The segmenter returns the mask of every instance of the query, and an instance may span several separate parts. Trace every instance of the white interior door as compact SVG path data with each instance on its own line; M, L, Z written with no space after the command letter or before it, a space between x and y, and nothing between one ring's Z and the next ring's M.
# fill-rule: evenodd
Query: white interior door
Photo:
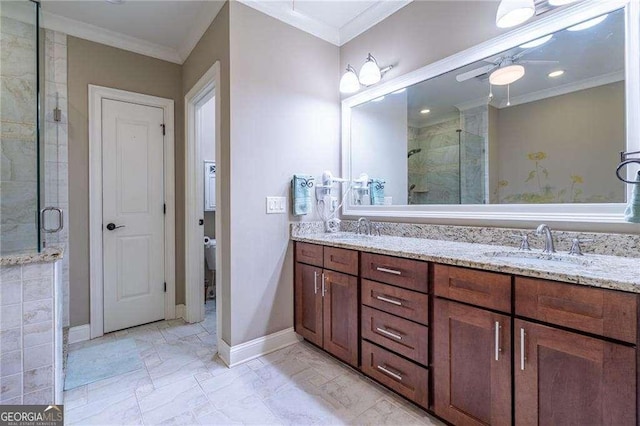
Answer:
M165 319L164 238L164 194L163 109L126 102L102 99L103 240L104 333L159 320Z

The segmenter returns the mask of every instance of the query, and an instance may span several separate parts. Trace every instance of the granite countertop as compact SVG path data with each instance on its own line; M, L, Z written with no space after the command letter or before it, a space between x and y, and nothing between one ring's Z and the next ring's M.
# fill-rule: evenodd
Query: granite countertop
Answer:
M519 251L514 247L405 237L383 236L359 236L353 233L340 232L333 234L314 233L293 235L291 240L381 254L504 273L552 280L637 293L640 293L640 259L590 254L582 256L571 256L561 252L551 255L543 255L539 250Z
M0 256L0 266L6 266L21 265L35 263L55 262L63 258L63 248L51 247L39 252L34 252L15 254Z

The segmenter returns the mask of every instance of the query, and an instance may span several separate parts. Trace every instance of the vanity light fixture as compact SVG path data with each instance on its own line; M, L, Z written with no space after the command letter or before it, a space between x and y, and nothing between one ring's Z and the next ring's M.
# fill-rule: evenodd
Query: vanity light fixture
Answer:
M490 74L489 79L491 85L499 85L497 86L509 85L513 83L521 78L525 75L525 68L521 65L508 65L508 66L499 68L494 71Z
M357 92L360 88L360 83L357 75L355 69L351 65L347 65L346 71L341 78L339 87L341 93L349 94Z
M382 77L380 69L375 58L369 53L367 58L360 70L359 77L361 84L368 86L372 85L380 81L381 77Z
M607 18L608 14L606 14L595 18L576 25L571 27L567 28L568 31L572 31L572 32L585 30L593 27L601 23Z
M556 78L561 76L566 72L563 70L555 70L557 71L553 71L548 74L548 77L552 78Z
M422 114L427 114L431 112L430 109L423 109L419 112Z
M540 38L530 41L519 46L520 48L527 49L537 47L542 45L546 43L552 39L553 35L551 33L550 35L544 36Z
M500 28L510 28L522 24L531 18L535 13L535 5L534 0L501 0L500 4L499 4L496 16L496 25Z

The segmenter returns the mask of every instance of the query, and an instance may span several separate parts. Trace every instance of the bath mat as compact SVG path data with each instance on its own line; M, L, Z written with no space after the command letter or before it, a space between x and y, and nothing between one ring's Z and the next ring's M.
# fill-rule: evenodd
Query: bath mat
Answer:
M67 372L66 373L64 390L69 390L87 384L136 370L145 367L140 357L139 351L133 338L125 339L107 342L73 351L68 354Z

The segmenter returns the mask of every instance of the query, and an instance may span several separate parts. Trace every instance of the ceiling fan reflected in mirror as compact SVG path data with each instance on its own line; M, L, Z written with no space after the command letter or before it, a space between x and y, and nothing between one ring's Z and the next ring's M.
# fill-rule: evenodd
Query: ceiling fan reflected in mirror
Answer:
M455 80L462 82L475 78L481 78L488 74L491 85L506 85L511 84L521 78L525 75L525 64L535 65L550 64L555 64L559 61L539 60L522 60L521 58L529 52L524 51L515 55L499 57L495 60L486 65L464 73L457 75Z

